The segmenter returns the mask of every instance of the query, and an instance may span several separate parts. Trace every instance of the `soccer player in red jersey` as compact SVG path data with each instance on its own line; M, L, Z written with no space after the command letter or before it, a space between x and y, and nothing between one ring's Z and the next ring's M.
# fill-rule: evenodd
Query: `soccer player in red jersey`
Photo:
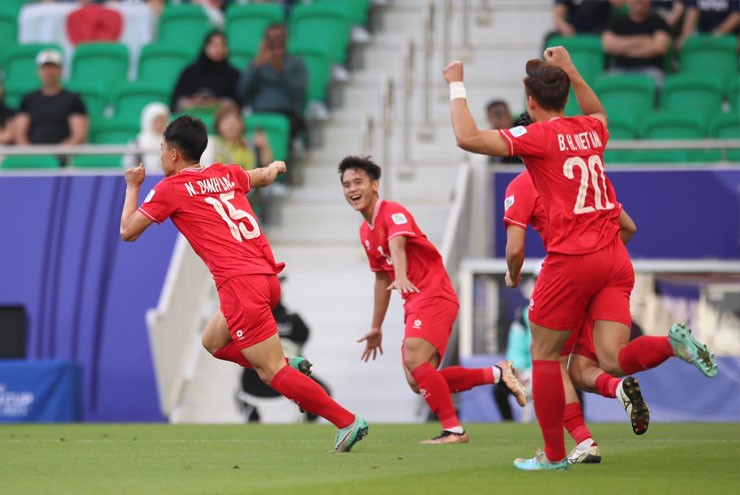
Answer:
M400 204L380 199L378 193L381 168L367 157L347 156L338 166L345 199L365 220L360 229L360 238L375 276L373 317L370 331L358 341L366 344L362 357L365 362L382 354L382 327L393 288L401 293L404 300L405 327L402 351L404 372L412 390L421 395L442 424L443 432L438 436L420 443L432 444L465 443L470 439L459 421L450 394L470 389L475 386L503 382L511 389L521 407L526 404L526 391L514 374L510 362L502 361L491 368L468 369L457 365L437 371L446 350L459 305L455 291L445 269L440 254L419 228L411 214Z
M612 339L630 328L629 297L634 284L634 271L624 245L620 240L618 219L620 212L614 191L604 173L603 153L609 135L607 129L608 120L601 103L574 66L566 49L552 46L545 51L545 62L538 59L527 61L524 83L528 112L534 121L533 125L505 130L480 131L468 109L463 79L463 64L458 61L451 62L444 70L445 77L450 84L452 121L458 146L469 151L497 156L521 156L540 195L550 227L547 256L530 301L530 320L532 332L533 394L535 411L544 441L544 450L530 459L515 459L514 467L524 470L563 470L568 468L563 432L565 408L565 400L560 369L559 354L572 331L581 328L588 308L594 320L594 335L597 349L608 348ZM640 345L631 343L620 350L616 357L624 371L641 359L640 354L661 355L672 351L656 341ZM679 341L697 366L716 370L716 363L706 347L696 341L686 330ZM564 110L571 84L584 116L565 117Z
M211 353L216 357L254 368L265 383L306 410L325 418L338 428L335 439L335 452L347 452L368 433L367 423L335 402L317 383L286 363L272 311L279 298L281 290L277 275L285 265L276 262L269 244L257 221L246 195L252 187L268 186L287 169L284 162L276 161L265 167L246 172L237 165L214 164L208 167L201 166L198 161L207 145L207 133L203 121L184 115L171 122L164 131L161 152L162 165L165 177L149 193L137 210L140 187L145 177L144 165L126 170L125 177L127 186L121 218L120 234L124 241L134 241L154 222L161 223L169 217L210 270L216 284L222 313L230 333L220 349L214 349L215 333L225 328L217 323L221 316L218 312L209 325Z

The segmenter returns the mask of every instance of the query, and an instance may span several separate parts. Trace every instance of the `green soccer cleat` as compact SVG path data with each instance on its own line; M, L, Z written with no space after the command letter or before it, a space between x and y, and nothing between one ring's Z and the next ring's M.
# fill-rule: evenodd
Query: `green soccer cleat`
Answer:
M714 355L709 351L708 347L697 340L693 336L690 328L686 325L677 323L672 326L669 332L669 342L674 352L675 356L695 366L705 375L710 378L717 375L718 369Z
M288 363L291 368L295 369L303 374L307 376L311 376L311 371L312 363L307 359L303 357L292 357L294 358L289 358Z
M569 470L569 464L567 458L557 462L550 462L545 455L544 451L537 449L535 457L528 459L517 458L513 462L514 467L520 470L530 471L545 470Z
M647 430L649 425L650 417L648 408L641 394L641 390L638 382L634 377L628 376L623 379L617 389L617 398L622 404L630 420L633 431L636 435L643 435Z
M335 438L335 443L334 452L350 452L353 446L367 435L369 427L365 420L357 416L355 416L354 422L348 426L337 430Z

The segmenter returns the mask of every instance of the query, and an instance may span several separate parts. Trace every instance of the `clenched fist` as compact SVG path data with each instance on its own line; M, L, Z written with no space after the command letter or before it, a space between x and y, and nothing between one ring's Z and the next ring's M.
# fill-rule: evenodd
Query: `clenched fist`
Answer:
M457 82L463 82L463 61L455 60L446 66L443 71L444 76L448 83Z

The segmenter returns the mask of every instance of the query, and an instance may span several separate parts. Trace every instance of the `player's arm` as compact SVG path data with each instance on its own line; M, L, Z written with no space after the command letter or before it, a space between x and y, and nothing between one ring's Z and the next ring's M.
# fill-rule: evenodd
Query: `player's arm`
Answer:
M445 77L450 85L451 93L451 114L453 128L458 146L466 151L493 156L509 156L509 144L497 130L479 130L469 110L463 82L463 63L459 61L453 61L443 71Z
M517 287L521 277L521 270L525 256L525 247L526 229L516 225L508 224L506 230L507 239L506 250L507 273L505 278L506 286L510 288Z
M407 238L402 235L398 235L389 240L389 245L390 253L394 268L394 281L386 289L395 289L402 293L419 292L419 289L415 287L413 283L407 278L407 258L405 249Z
M622 242L626 245L632 237L637 231L637 227L635 223L632 218L628 215L623 208L618 219L620 227L620 235Z
M125 171L126 187L125 197L121 215L120 234L122 239L127 242L131 242L136 240L140 236L142 232L152 224L152 220L141 213L137 210L139 190L145 177L145 172L144 165L140 164L138 167L130 168Z
M285 173L287 169L284 161L274 161L266 167L261 167L246 171L250 176L252 187L264 187L273 183L276 179L278 175Z
M384 271L375 271L376 278L374 288L374 305L371 329L365 336L357 340L357 342L366 342L366 346L361 357L363 361L367 362L371 356L374 361L379 351L382 356L382 324L384 320L390 300L391 293L388 289L391 279L390 275Z
M569 78L579 106L584 115L588 115L601 121L608 128L608 119L604 108L594 91L585 81L573 63L569 54L563 46L546 48L544 57L547 62L557 66L564 70Z

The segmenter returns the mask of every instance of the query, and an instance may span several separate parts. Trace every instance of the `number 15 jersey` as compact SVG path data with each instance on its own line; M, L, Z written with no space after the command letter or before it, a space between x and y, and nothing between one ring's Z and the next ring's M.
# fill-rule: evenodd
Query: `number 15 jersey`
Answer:
M245 194L252 188L249 175L237 165L226 165L218 163L205 168L198 167L188 168L159 182L149 193L139 208L140 212L159 224L169 217L208 267L218 287L231 277L252 274L278 274L283 268L285 263L276 263L267 239L261 231L252 208Z
M619 229L618 219L621 209L614 190L604 171L603 154L609 135L601 121L592 117L581 116L568 118L554 118L547 122L537 122L525 127L521 126L499 131L509 144L510 155L521 155L545 208L549 231L548 252L572 255L595 252L606 246L618 235Z

